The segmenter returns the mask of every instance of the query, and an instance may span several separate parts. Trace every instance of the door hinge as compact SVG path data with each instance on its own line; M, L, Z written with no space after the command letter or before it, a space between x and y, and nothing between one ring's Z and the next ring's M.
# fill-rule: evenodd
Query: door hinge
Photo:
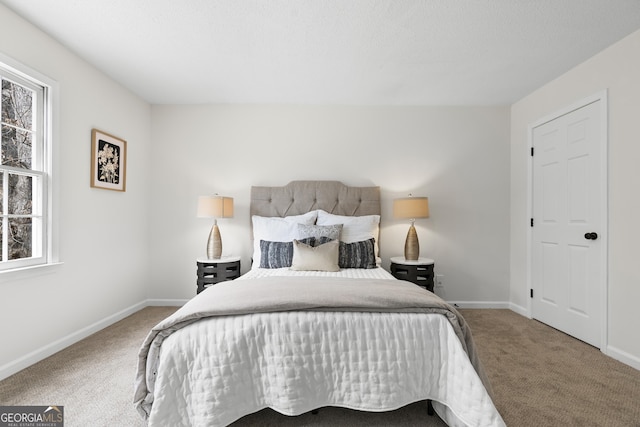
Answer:
M533 227L534 225L534 220L532 217L530 220L530 226Z
M530 152L532 157L534 156L534 148L532 145Z
M530 289L530 298L533 298L533 291L534 293L533 289Z

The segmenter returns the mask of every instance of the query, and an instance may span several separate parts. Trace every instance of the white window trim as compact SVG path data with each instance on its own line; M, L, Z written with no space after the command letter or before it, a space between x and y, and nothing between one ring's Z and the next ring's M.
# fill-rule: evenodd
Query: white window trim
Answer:
M47 212L47 223L44 225L47 233L46 246L43 250L46 256L46 263L29 266L22 266L10 269L0 270L0 282L25 278L45 273L55 269L61 264L59 257L59 211L58 206L59 182L56 178L59 164L59 159L57 146L59 139L59 86L58 82L39 72L0 52L0 62L12 72L28 80L36 80L45 87L44 100L45 108L44 123L44 139L50 143L45 143L43 149L43 161L48 171L49 181L46 187L45 205L42 210Z

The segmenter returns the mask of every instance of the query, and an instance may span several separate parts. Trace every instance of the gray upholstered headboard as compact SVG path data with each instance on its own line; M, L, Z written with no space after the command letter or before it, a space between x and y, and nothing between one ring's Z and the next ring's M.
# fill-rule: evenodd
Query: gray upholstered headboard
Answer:
M380 187L353 187L347 186L337 181L293 181L286 185L279 187L253 186L251 192L250 215L256 215L268 217L280 217L303 214L317 209L321 209L337 215L354 216L371 215L375 214L380 215L381 210L380 201Z

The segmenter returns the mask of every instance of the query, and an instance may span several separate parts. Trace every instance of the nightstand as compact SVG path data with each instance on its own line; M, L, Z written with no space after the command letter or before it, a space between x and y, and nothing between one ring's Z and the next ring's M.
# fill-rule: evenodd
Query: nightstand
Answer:
M223 281L233 280L240 276L240 257L224 257L217 259L197 258L197 293L201 292L207 287Z
M423 287L432 292L434 292L434 260L427 258L420 258L414 261L407 260L403 257L392 257L390 267L391 273L395 278L408 281Z

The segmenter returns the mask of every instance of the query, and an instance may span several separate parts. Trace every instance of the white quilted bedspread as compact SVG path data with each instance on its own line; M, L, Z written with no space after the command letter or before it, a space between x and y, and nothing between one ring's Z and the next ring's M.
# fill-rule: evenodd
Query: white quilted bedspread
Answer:
M287 415L297 415L322 406L337 406L370 411L392 410L419 400L432 399L437 413L451 426L500 426L504 424L448 321L440 314L293 311L210 318L189 325L165 339L162 345L156 380L154 401L149 418L149 426L225 426L247 414L269 407Z
M503 421L448 319L442 314L409 312L313 311L283 311L210 317L188 324L165 338L156 354L156 363L146 365L146 380L138 383L136 398L151 404L143 412L150 426L225 426L246 415L268 407L287 415L297 415L324 406L340 406L358 410L377 411L393 410L417 401L431 399L435 410L449 426L505 426ZM338 273L292 274L300 276L346 277L356 279L393 279L388 272L379 268L370 270L346 269ZM236 280L292 275L289 270L255 269ZM147 386L152 390L149 394L137 394Z

